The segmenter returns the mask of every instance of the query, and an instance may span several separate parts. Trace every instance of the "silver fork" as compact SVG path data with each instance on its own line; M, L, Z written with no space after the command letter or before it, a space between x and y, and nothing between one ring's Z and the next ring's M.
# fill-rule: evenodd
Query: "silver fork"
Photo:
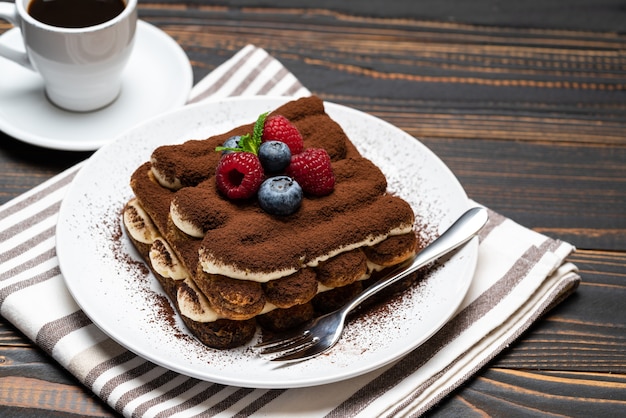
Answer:
M465 244L479 232L488 220L488 214L485 208L476 207L468 210L455 221L447 230L410 260L402 264L386 276L349 301L346 305L335 311L316 318L310 321L297 329L259 343L254 346L261 349L260 353L264 355L268 354L277 355L271 361L300 361L319 355L334 346L340 338L344 328L348 314L365 300L392 284L397 282L455 249Z

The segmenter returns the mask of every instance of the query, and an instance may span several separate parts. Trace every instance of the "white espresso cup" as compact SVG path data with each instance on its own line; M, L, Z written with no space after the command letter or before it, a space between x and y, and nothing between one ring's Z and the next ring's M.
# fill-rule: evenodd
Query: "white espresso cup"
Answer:
M64 27L43 23L29 14L29 5L33 0L15 0L15 4L0 1L0 19L8 20L21 31L26 53L0 44L0 55L40 74L43 80L47 97L53 103L66 110L83 112L95 110L106 106L114 101L121 92L122 74L133 48L137 17L137 0L122 0L125 4L124 10L106 22L84 27Z

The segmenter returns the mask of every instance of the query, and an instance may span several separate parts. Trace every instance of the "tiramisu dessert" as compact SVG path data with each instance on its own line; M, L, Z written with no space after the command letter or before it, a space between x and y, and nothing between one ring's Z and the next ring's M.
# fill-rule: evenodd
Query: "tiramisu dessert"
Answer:
M134 245L153 271L189 330L207 346L222 349L245 345L260 327L264 331L279 332L336 308L365 287L372 278L413 256L417 249L413 210L404 200L387 192L386 177L371 161L361 156L339 125L328 116L320 99L314 96L289 102L245 125L209 138L160 147L153 151L151 159L136 169L129 182L135 195L124 209L123 223Z

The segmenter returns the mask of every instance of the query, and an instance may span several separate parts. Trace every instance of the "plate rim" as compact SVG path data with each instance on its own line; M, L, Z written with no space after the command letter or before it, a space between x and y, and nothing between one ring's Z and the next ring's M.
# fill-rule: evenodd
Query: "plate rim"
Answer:
M126 341L122 341L107 327L103 327L100 321L93 317L90 309L83 306L81 295L77 295L74 287L65 272L67 264L64 260L68 260L63 251L64 244L59 241L59 236L64 236L60 232L63 221L69 216L66 203L68 200L64 198L59 209L59 220L56 227L57 253L63 279L74 300L96 326L108 336L127 349L146 359L164 367L192 377L212 382L238 386L271 389L281 389L313 386L346 380L381 368L403 357L423 343L445 325L454 314L462 302L469 289L477 264L478 245L477 238L472 239L461 251L466 251L470 253L469 280L465 280L462 294L453 310L441 321L440 325L418 343L408 348L398 355L392 358L388 358L372 367L362 367L355 371L331 378L321 378L311 379L303 378L277 384L269 379L262 381L235 380L214 375L197 374L193 371L171 366L171 362L165 361L136 347L136 344L130 344ZM160 121L175 117L180 113L193 112L195 108L214 107L224 102L254 101L271 102L274 107L297 98L288 96L258 96L246 97L239 96L235 97L216 98L175 109L156 116L128 130L109 143L97 150L76 175L69 187L66 198L81 180L83 176L87 176L85 168L92 161L97 161L99 155L107 152L111 148L132 134ZM381 123L392 129L401 131L406 136L418 142L425 152L430 153L429 158L433 158L454 180L462 193L462 197L466 207L460 208L461 212L470 207L470 201L464 189L454 174L442 160L420 141L385 120L353 108L324 100L325 107L331 118L333 108L362 117L375 119L376 123Z

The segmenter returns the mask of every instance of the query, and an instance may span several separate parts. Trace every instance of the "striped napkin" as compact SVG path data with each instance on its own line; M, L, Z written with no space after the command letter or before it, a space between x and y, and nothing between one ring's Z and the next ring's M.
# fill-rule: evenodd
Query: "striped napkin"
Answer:
M80 170L80 163L0 207L0 313L117 412L125 416L142 417L193 416L277 416L331 417L416 416L426 411L476 372L513 341L550 308L574 291L580 280L575 266L565 260L574 249L571 245L536 233L492 211L489 222L480 235L478 266L469 293L453 318L431 339L397 362L365 375L341 382L314 387L280 390L241 388L197 380L155 365L120 346L99 330L78 307L66 289L55 254L55 226L60 203L75 174ZM234 95L278 95L301 96L310 94L288 70L263 50L250 45L244 48L201 81L191 92L191 102Z

